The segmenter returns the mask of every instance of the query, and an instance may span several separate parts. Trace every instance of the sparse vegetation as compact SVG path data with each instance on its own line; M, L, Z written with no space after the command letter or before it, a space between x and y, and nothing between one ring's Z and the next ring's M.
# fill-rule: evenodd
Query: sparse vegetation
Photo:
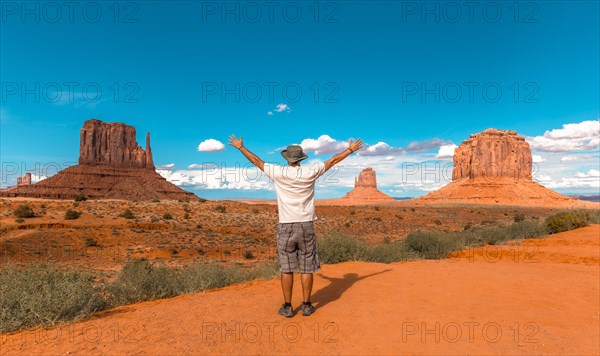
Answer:
M35 214L33 210L30 206L26 204L22 204L17 208L13 211L13 215L18 218L30 218L35 216Z
M27 267L5 266L0 269L0 294L2 298L0 305L0 332L7 332L24 328L42 325L51 325L68 320L75 320L87 316L100 309L105 308L106 304L101 297L98 289L94 286L91 275L85 272L61 269L45 265L34 265Z
M98 246L98 243L96 239L95 238L87 237L85 239L85 246L90 247L94 247Z
M78 219L81 215L82 213L79 211L69 209L69 210L66 211L64 218L65 220L69 220Z
M520 212L514 215L514 222L520 222L525 220L525 216L524 213Z
M167 212L163 214L163 219L166 220L171 220L173 219L173 215L170 213Z
M126 209L118 216L120 216L126 219L133 219L136 217L130 209Z
M244 253L244 258L250 260L250 259L254 259L255 258L254 253L250 250L246 250Z
M577 210L573 211L560 212L547 218L544 224L545 227L550 234L566 231L592 224L596 224L600 223L600 211L584 210Z
M226 207L222 205L219 205L214 208L215 210L216 211L220 213L226 213Z
M81 194L79 194L75 196L74 199L75 202L86 201L88 199L85 195Z

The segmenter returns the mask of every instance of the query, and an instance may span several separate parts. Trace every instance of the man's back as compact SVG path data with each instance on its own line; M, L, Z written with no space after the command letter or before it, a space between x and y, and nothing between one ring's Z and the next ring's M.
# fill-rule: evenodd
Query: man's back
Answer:
M312 221L316 220L314 190L316 180L325 172L325 165L320 162L305 166L282 166L265 163L264 167L264 171L269 178L274 182L276 190L277 196L280 223L301 222Z

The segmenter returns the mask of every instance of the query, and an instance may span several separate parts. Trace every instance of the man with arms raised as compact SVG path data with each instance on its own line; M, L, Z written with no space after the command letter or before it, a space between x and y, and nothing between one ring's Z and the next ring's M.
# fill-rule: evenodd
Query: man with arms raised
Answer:
M281 273L281 282L284 299L284 303L278 312L285 317L293 317L293 310L291 306L294 272L300 271L303 293L302 314L309 317L315 310L310 301L313 282L313 273L320 268L313 223L316 219L314 191L316 180L332 167L356 151L362 148L363 144L361 139L349 141L349 147L323 163L319 162L309 166L301 166L300 162L309 157L303 151L301 146L291 145L281 152L289 165L283 166L266 163L246 148L243 144L242 137L238 138L232 134L229 139L229 144L238 149L252 163L264 172L275 184L278 205L279 223L277 229L277 257Z

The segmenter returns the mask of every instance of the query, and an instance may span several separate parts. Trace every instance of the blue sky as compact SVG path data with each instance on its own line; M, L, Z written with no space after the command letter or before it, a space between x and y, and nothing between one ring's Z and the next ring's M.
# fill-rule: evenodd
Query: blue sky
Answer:
M234 166L247 164L241 155L229 146L220 151L197 151L200 143L211 138L225 144L230 133L244 136L246 146L267 161L283 163L276 148L305 141L312 159L325 160L349 138L360 137L372 147L372 155L355 155L341 165L334 182L322 182L317 190L320 197L340 197L351 187L354 176L365 166L375 167L382 191L394 196L418 196L445 184L443 173L432 179L418 175L407 176L407 167L425 162L444 168L452 159L439 153L441 146L459 144L471 134L490 127L515 130L530 140L538 164L537 179L543 184L562 193L598 194L598 143L600 42L599 5L598 1L474 2L471 8L462 2L361 1L215 2L197 1L81 2L72 9L60 2L2 2L0 26L1 137L2 186L14 184L17 174L28 170L45 177L57 169L36 169L77 162L79 131L84 120L91 118L124 122L137 127L139 143L143 145L145 131L151 131L155 164L164 168L161 173L186 189L210 198L239 197L275 197L271 186L263 180L248 182ZM209 162L230 168L225 178L220 171L197 168Z

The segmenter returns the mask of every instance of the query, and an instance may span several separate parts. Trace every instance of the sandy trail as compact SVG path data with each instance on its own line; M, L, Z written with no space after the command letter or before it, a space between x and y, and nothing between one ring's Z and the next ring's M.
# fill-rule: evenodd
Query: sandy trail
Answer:
M290 354L599 354L600 224L538 240L527 240L522 245L493 246L463 251L453 258L441 261L419 261L393 264L351 263L324 266L315 281L314 301L318 311L311 317L296 316L285 320L275 313L281 301L279 281L256 281L207 292L142 303L106 311L94 319L50 329L43 329L2 336L1 354ZM293 304L297 306L301 300L299 284L296 287Z

